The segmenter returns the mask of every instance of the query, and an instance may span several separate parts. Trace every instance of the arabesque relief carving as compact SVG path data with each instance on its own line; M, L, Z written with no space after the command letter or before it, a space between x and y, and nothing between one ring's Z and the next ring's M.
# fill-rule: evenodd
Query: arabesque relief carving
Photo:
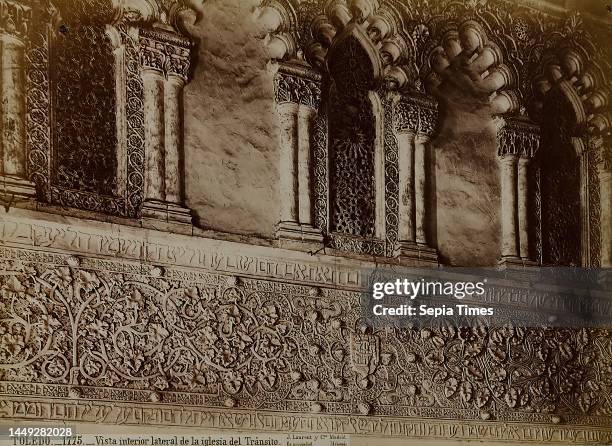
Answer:
M467 420L493 420L591 424L605 424L610 413L609 374L597 372L609 367L612 338L607 330L523 328L510 325L498 327L442 325L419 329L373 329L359 311L359 293L156 266L149 264L85 260L83 265L77 257L3 249L1 342L2 380L14 382L34 382L66 385L76 400L100 387L115 387L118 398L139 391L151 401L170 404L191 401L211 407L313 413L432 417L449 416Z
M178 16L187 6L182 2L143 6L137 2L129 2L117 9L110 1L69 3L40 2L28 11L33 25L23 37L26 43L25 76L27 84L25 125L27 129L28 175L37 186L37 198L43 202L125 217L140 217L144 199L151 195L159 201L148 214L164 220L190 220L182 206L182 185L170 179L181 177L180 152L182 145L179 107L182 87L189 78L191 43L182 33ZM147 192L160 174L147 159L156 154L152 149L146 150L146 142L155 137L154 132L146 133L147 126L155 124L145 114L147 92L142 75L143 67L169 78L166 111L168 156L160 161L163 165L162 177L168 176L164 190L156 194ZM87 78L87 89L81 92L84 82L79 76Z

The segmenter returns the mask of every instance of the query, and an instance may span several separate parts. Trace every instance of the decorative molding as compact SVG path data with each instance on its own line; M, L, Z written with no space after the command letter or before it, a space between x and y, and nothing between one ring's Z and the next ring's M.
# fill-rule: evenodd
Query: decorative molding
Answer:
M30 180L35 183L38 201L51 202L50 172L51 168L51 89L49 75L50 25L52 18L48 11L37 10L33 18L33 28L27 41L25 56L26 94L26 124L28 163L28 172Z
M506 118L496 118L499 120L498 125L497 139L498 149L498 156L502 157L510 154L532 159L538 151L541 139L539 126L532 123L514 119Z
M130 34L130 28L125 26L118 27L125 50L125 80L126 92L125 111L126 133L127 169L126 188L126 201L127 215L133 217L140 216L144 194L144 164L145 160L144 123L143 83L140 75L139 52L138 40Z
M431 138L437 129L438 121L438 105L433 99L402 95L396 106L395 115L395 130L400 133L413 133L416 135L422 135Z
M312 108L318 110L321 99L321 76L308 70L285 64L280 64L274 78L274 94L276 103L279 104L286 102L291 102L304 105Z
M393 124L395 112L394 108L395 98L395 94L389 92L381 91L378 96L382 99L384 135L384 178L385 184L384 191L385 213L385 232L386 256L391 257L395 255L395 251L398 240L399 218L399 147Z
M159 29L145 28L139 29L140 57L140 62L143 69L152 69L161 72L164 76L175 75L187 81L189 77L191 42L188 38Z

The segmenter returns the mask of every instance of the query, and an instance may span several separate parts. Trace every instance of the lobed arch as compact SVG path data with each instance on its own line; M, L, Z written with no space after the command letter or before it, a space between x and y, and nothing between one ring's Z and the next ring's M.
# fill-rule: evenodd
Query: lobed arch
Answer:
M406 32L400 11L390 5L382 4L374 0L328 0L317 4L305 3L289 0L270 0L263 2L261 7L255 11L254 19L260 26L260 33L265 35L264 42L272 59L279 61L299 61L321 73L326 73L328 61L338 40L344 39L347 34L358 34L362 44L381 67L381 71L376 73L376 82L384 83L388 88L398 90L413 88L416 78L415 48L410 33Z
M542 241L539 261L545 263L556 262L560 256L562 264L570 263L585 266L610 266L610 254L612 247L610 231L604 222L608 221L610 212L608 171L601 162L606 147L592 143L602 135L610 135L609 84L602 66L606 61L598 60L598 52L585 33L580 41L572 38L563 39L561 35L550 36L549 42L542 42L540 59L534 65L530 78L532 89L527 104L528 116L540 126L543 138L540 150L541 156L536 157L534 169L539 169L541 184L552 181L549 177L564 177L555 171L549 173L551 166L563 162L575 171L575 181L568 177L556 187L567 189L566 195L575 199L567 198L573 205L568 207L564 215L576 215L573 234L578 247L566 250L577 252L572 262L566 251L546 252L545 240L555 238L543 228L539 236ZM542 206L546 206L549 199L555 200L542 195L541 200ZM559 140L558 133L565 134L566 141ZM560 242L561 247L568 245Z
M329 90L326 80L342 83L338 61L347 38L355 39L368 55L368 65L372 65L372 89L384 91L390 99L381 98L383 104L390 104L390 112L385 111L385 134L391 134L384 148L393 147L411 154L407 162L412 162L416 152L421 161L429 150L423 146L438 128L437 102L446 102L445 93L463 85L476 106L486 107L500 124L497 141L503 195L509 195L507 203L502 197L503 219L501 256L527 263L534 258L533 237L525 234L535 231L527 216L530 205L528 188L534 187L533 171L538 161L531 162L539 148L542 132L542 109L552 91L561 94L569 104L573 150L592 146L593 137L610 134L609 84L604 75L610 64L591 42L588 34L576 18L540 20L537 13L516 5L475 2L440 1L433 4L410 5L396 0L328 0L301 2L294 0L266 0L256 14L262 20L271 57L283 65L301 66L317 74L320 98L317 107L324 102ZM416 245L423 244L423 204L402 209L401 201L391 205L398 227L407 226L398 239L414 240ZM593 167L603 155L584 149L581 153L581 173L590 168L590 180L584 176L581 192L583 228L587 210L595 208L593 201L598 199L593 173ZM406 186L416 201L416 183L422 184L423 176L417 182L414 171L406 176L390 174L399 190ZM597 219L590 216L591 226L598 225ZM329 130L318 120L317 129ZM387 119L391 122L392 132L386 129ZM420 187L420 199L428 200ZM384 199L396 200L396 195L391 194ZM602 253L606 244L604 234L602 238ZM609 250L612 265L612 244ZM460 76L463 84L455 83Z
M610 182L606 180L608 175L601 161L605 147L592 143L610 133L609 84L605 77L607 61L593 44L589 35L575 17L569 17L562 28L556 27L535 35L532 44L517 48L516 62L519 74L517 91L520 103L520 112L506 117L506 132L521 135L532 134L537 141L529 150L517 150L500 141L500 159L506 184L518 181L518 198L507 189L505 206L515 210L504 218L502 260L578 266L611 266L612 235L604 223L610 219ZM515 231L511 218L518 222L519 228ZM545 221L552 214L556 215L553 222ZM524 123L523 128L517 127L516 123ZM564 190L561 196L554 190ZM564 212L555 212L563 207Z
M582 45L576 44L550 48L544 52L531 77L532 95L528 100L528 108L530 117L537 122L541 122L543 105L547 95L555 86L559 89L571 104L573 125L572 129L575 136L582 136L588 132L595 133L604 133L610 128L610 85L600 64L592 59L595 52L593 47L589 53Z
M376 256L394 257L398 240L399 176L398 159L399 145L413 143L404 138L398 141L395 134L397 109L400 98L417 88L418 79L413 38L407 31L399 10L389 3L366 0L331 0L314 4L279 0L267 2L254 16L262 23L261 30L268 33L264 40L272 59L279 63L276 77L278 110L283 126L281 140L281 183L288 185L294 184L291 179L282 179L286 175L291 176L290 158L303 152L300 142L284 136L309 126L312 131L311 143L314 199L305 198L310 188L300 186L309 182L306 173L298 174L298 208L302 208L302 202L311 203L313 217L310 221L307 212L290 212L294 198L288 199L277 228L278 238L313 238L312 234L320 230L323 243L334 250ZM361 190L363 197L354 198L352 191L364 189L359 184L347 189L346 200L334 191L343 177L337 170L347 163L337 163L338 148L360 143L351 140L360 133L355 129L344 134L345 141L337 141L341 133L338 104L348 107L345 112L361 107L369 111L370 125L362 126L372 131L367 143L372 146L363 160L367 190ZM320 97L315 102L285 93L288 78L298 75L302 78L291 85L316 80ZM367 217L355 212L355 228L345 222L339 225L337 216L355 207L349 201L367 200ZM304 123L299 117L312 112L312 123ZM426 261L436 260L432 250L427 250ZM297 103L297 108L288 104L288 98ZM425 164L425 158L420 150L420 163ZM306 105L312 106L312 111L305 111ZM297 29L290 28L297 19ZM422 107L422 102L409 107ZM422 248L427 248L422 236ZM417 208L424 209L422 202Z
M519 106L515 90L518 74L516 67L508 63L506 47L500 39L488 37L491 33L485 23L472 18L468 18L459 22L453 19L430 23L429 27L432 31L421 53L421 77L427 92L442 100L445 95L439 90L443 84L466 90L476 103L491 106L492 114L499 115L509 114L517 111ZM458 77L464 79L462 85L456 85Z

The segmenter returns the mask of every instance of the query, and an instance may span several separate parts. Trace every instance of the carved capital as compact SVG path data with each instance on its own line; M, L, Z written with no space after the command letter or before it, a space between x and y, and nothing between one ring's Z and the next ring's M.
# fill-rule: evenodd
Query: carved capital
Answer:
M278 70L275 76L274 83L275 101L279 104L287 102L305 105L314 109L318 109L320 103L321 95L320 75L303 68L286 65L281 65Z
M115 11L115 17L117 22L126 22L132 24L145 24L148 26L155 26L172 32L181 33L187 35L187 31L185 25L190 21L194 24L198 16L197 3L189 0L113 0Z
M32 14L31 7L27 4L29 2L12 0L0 0L0 33L21 39L24 39L28 32L30 25Z
M540 130L538 126L526 121L499 118L497 136L498 154L501 158L509 154L516 155L527 158L532 158L538 150L540 143Z
M168 78L170 75L177 76L187 81L189 76L191 48L191 41L185 37L159 29L141 29L139 33L140 59L142 69L150 69L158 71Z
M395 118L395 130L401 133L412 133L424 136L430 138L433 134L437 126L438 114L437 103L430 99L404 96L397 103L394 116Z

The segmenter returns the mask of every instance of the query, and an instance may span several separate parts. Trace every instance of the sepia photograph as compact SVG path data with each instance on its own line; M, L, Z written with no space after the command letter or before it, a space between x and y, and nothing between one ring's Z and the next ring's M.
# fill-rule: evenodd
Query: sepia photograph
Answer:
M0 0L0 446L422 446L612 444L612 0Z

